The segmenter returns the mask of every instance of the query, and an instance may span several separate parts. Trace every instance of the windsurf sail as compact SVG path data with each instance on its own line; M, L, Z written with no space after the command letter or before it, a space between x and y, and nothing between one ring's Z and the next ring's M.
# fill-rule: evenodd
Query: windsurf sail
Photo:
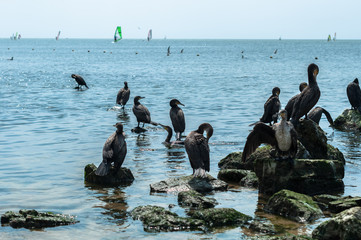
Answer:
M336 41L336 31L334 34L333 41Z
M120 26L117 26L114 34L114 42L117 42L122 39L122 35L121 28Z
M331 35L329 33L327 41L331 41Z
M60 35L61 31L59 31L57 37L56 35L56 40L59 40Z
M152 38L152 29L150 29L148 33L147 39L149 42Z

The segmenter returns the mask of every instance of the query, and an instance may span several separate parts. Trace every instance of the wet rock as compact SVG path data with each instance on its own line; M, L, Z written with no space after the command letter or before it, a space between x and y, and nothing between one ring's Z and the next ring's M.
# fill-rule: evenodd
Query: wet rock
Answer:
M338 213L351 208L356 207L361 207L361 197L356 197L346 196L333 201L332 201L328 203L329 210L333 213Z
M179 192L193 190L200 192L209 192L215 190L222 191L226 191L229 185L223 181L216 179L209 175L207 175L207 178L195 178L191 175L177 178L171 178L164 181L161 181L150 185L151 192L162 192L166 193L171 192Z
M93 164L87 164L85 168L85 172L84 176L86 182L95 184L104 185L109 185L113 186L124 184L131 184L134 180L133 174L132 173L129 169L122 167L116 172L111 170L109 174L105 176L99 176L95 174L95 172L98 168Z
M319 240L335 240L333 239L342 240L346 240L361 239L361 207L355 207L344 211L338 214L333 218L322 223L312 232L312 238Z
M180 192L178 195L178 201L179 205L183 206L187 206L193 208L203 209L208 208L212 208L219 203L213 198L209 198L204 196L198 192L193 190L192 190L184 192Z
M217 178L226 182L229 182L238 183L242 186L258 188L258 179L256 175L253 171L248 170L236 169L221 169L218 174Z
M334 127L339 130L346 131L361 131L361 115L357 110L345 109L343 113L335 119L334 123Z
M324 194L320 194L322 195L317 195L313 196L313 200L316 201L320 208L324 211L328 209L329 207L329 203L336 200L340 199L340 197L332 195Z
M60 214L56 214L49 212L39 212L35 210L21 210L17 213L10 211L7 212L1 216L1 224L5 225L9 224L11 227L16 228L39 229L58 226L75 224L77 222L73 216L69 216Z
M131 132L138 133L142 133L148 131L144 128L136 127L132 129L131 128Z
M250 229L255 232L265 234L275 234L276 232L274 225L270 222L266 222L257 220L255 220L250 223L249 228Z
M303 223L307 222L311 222L323 216L322 210L318 207L317 203L312 200L312 197L302 194L287 190L281 190L272 196L268 201L264 208L265 211L278 215L279 215L297 222Z
M239 212L234 209L230 208L211 208L207 209L194 211L191 211L187 213L190 217L195 219L199 219L203 221L210 227L222 226L237 225L242 225L246 223L252 219L253 218L249 216Z
M189 218L180 217L175 213L170 212L164 208L157 206L153 206L147 205L149 206L139 206L132 210L131 215L134 220L138 220L142 221L144 226L144 230L149 232L168 231L196 230L204 230L205 222L201 220Z
M246 238L249 240L283 240L314 240L311 237L303 235L296 235L290 234L286 234L282 236L258 236Z
M218 167L221 169L240 169L253 170L253 163L252 161L248 161L245 163L242 162L242 152L234 152L229 154L218 163Z
M259 181L259 191L268 195L271 195L280 190L287 189L297 192L312 195L328 193L332 193L343 190L344 185L342 180L344 176L344 166L342 162L335 160L313 159L301 159L278 161L270 157L266 158L260 158L255 161L255 172Z

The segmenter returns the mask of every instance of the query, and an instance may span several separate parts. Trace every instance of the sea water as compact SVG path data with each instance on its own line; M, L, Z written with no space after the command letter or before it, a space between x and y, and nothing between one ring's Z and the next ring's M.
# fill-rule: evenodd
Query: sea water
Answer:
M152 121L171 126L169 101L175 97L182 102L186 121L185 135L198 128L201 123L208 122L214 127L214 133L210 141L210 174L216 177L219 170L218 162L231 152L243 150L246 138L251 129L250 125L262 116L264 103L276 85L281 89L280 98L283 108L291 97L298 93L298 84L307 80L307 66L314 61L319 67L318 83L321 91L321 97L317 105L327 109L334 119L350 106L346 94L347 84L361 75L361 41L287 40L173 40L124 40L113 44L110 39L60 39L24 39L13 41L1 38L0 46L0 215L9 210L32 209L75 215L80 222L74 225L51 228L38 231L0 227L0 239L117 239L122 238L143 239L187 239L216 238L231 239L244 238L245 231L241 228L221 228L205 233L198 231L163 233L148 233L144 231L142 223L130 217L130 211L138 206L151 204L167 208L171 203L176 206L170 210L185 217L185 210L177 205L177 194L151 194L149 184L170 178L190 175L192 171L184 148L167 149L162 143L168 134L160 127L146 125L147 131L143 134L132 133L131 129L138 125L131 109L135 95L146 97L140 101L150 110ZM102 188L84 183L84 166L90 163L97 165L102 161L102 150L104 142L116 129L112 126L117 122L123 122L128 150L123 166L132 170L135 180L130 186ZM346 158L344 195L361 195L360 133L342 132L330 128L325 116L319 124L327 134L329 143L341 150ZM230 191L210 193L219 203L218 207L229 207L254 217L260 214L262 202L256 189L233 186ZM280 218L271 218L273 223L283 225L289 231L296 233L310 233L321 221L308 225L293 224ZM115 103L116 96L124 81L128 82L132 94L123 112ZM77 83L70 77L73 73L81 75L90 87L83 91L76 90ZM171 54L167 57L167 49L170 45Z

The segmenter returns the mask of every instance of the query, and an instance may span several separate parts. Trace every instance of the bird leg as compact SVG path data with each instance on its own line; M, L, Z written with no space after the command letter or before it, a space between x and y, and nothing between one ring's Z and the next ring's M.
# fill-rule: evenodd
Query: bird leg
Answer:
M141 128L144 128L145 123L143 121L143 127Z
M138 126L137 126L139 129L140 122L138 122Z

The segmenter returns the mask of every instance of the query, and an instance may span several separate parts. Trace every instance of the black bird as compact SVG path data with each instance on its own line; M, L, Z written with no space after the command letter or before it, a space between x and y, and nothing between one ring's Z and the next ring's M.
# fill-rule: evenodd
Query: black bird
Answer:
M75 88L80 89L82 88L80 87L84 85L86 88L89 88L86 83L84 79L79 75L75 74L72 74L71 77L75 79L75 80L78 84L78 87Z
M171 55L170 54L170 45L167 50L167 56Z
M260 118L260 122L267 123L272 123L272 120L275 124L277 121L278 115L277 115L281 107L281 104L279 99L280 89L281 88L275 87L272 90L272 94L265 103L264 106L264 113L262 117Z
M319 124L322 114L322 113L325 114L326 117L331 126L333 126L333 120L329 112L324 109L325 108L319 107L314 107L308 114L308 118L315 122L315 123Z
M358 78L355 78L355 80L349 84L348 83L347 90L347 94L349 101L351 105L351 109L353 109L358 110L361 114L361 92L359 84Z
M115 169L114 173L116 173L119 169L123 163L126 155L127 153L127 147L123 131L123 125L119 122L114 125L117 129L106 141L103 148L103 160L96 171L95 174L99 176L104 176L108 174L109 174L111 168L111 164L114 163L114 169Z
M287 111L282 109L279 113L281 120L279 123L276 123L272 126L260 122L255 125L252 131L248 136L242 155L242 161L245 162L252 153L262 144L268 144L276 148L278 155L279 159L288 159L286 158L294 159L296 155L297 151L297 133L292 124L287 120Z
M289 113L287 114L288 118L287 116L287 122L291 117L292 113L295 100L297 99L302 91L306 88L308 84L306 82L302 82L301 84L300 82L299 89L300 93L296 95L291 98L288 102L285 108L285 110Z
M208 144L209 140L213 134L213 127L208 123L202 123L198 128L198 129L189 133L184 142L186 151L188 155L193 172L193 177L197 177L206 178L206 171L210 171L210 158L209 154L210 152ZM207 137L202 136L205 130L207 133Z
M172 137L173 133L172 128L168 126L160 124L158 125L160 125L166 130L168 134L167 137L163 143L164 144L168 147L171 147L175 145L184 145L184 141L178 140L174 141L170 141Z
M308 85L301 93L296 99L294 104L292 113L291 117L291 121L294 125L298 124L299 119L304 115L306 120L307 118L307 114L317 103L319 99L321 94L317 83L316 78L319 72L319 67L315 64L313 63L308 66Z
M136 96L134 99L133 112L137 119L138 125L138 129L141 121L143 124L143 128L145 123L151 123L151 118L149 110L143 105L138 101L146 97Z
M129 99L130 95L130 89L128 88L128 84L125 80L124 84L124 88L120 89L117 95L116 102L117 104L122 105L123 109Z
M181 108L178 107L178 105L180 105L184 106L180 101L176 99L172 99L170 102L171 109L170 110L170 117L172 122L173 128L176 134L176 139L179 140L180 140L181 136L185 129L185 119L184 114Z

